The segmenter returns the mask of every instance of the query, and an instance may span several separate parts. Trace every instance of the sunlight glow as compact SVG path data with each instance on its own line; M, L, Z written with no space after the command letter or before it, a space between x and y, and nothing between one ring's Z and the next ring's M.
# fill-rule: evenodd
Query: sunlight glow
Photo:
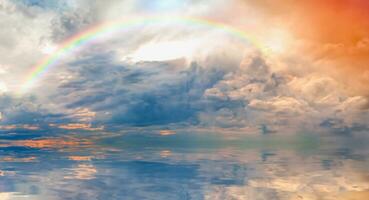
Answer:
M8 90L7 86L3 83L1 81L0 83L0 94L3 93L7 92Z
M272 31L271 31L270 35L265 38L268 38L264 40L264 44L269 52L274 53L281 53L285 52L288 48L288 39L290 36L284 31L280 29Z
M57 50L57 46L48 44L44 45L41 49L41 52L44 54L48 55L52 54Z
M193 56L195 51L200 45L198 40L186 40L182 41L169 41L154 43L145 44L132 54L126 57L136 62L139 61L157 61L172 60L180 58L188 58Z

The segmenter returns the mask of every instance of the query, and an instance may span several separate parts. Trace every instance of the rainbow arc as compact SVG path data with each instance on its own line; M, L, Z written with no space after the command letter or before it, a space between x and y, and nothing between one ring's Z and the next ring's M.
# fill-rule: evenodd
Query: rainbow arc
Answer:
M265 54L266 50L256 39L249 35L244 31L223 23L218 22L207 19L194 17L172 16L156 16L152 17L146 17L127 20L117 20L99 24L89 28L75 35L61 43L55 52L45 57L38 62L32 68L21 87L19 94L23 93L35 83L41 77L61 60L63 56L77 48L87 44L92 41L93 41L102 36L114 33L130 27L141 25L148 25L166 23L175 23L187 25L201 25L207 27L221 30L232 35L248 42Z

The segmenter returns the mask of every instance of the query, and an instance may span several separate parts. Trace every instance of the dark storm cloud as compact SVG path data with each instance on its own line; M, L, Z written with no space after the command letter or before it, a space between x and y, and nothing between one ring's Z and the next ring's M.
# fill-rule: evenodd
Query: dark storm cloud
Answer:
M60 86L61 95L56 98L67 98L68 95L74 98L67 104L67 108L87 107L98 113L97 120L101 120L105 123L135 125L147 125L164 124L185 122L188 123L197 123L197 116L199 112L203 111L207 108L216 107L216 101L212 102L202 98L206 89L210 88L220 80L225 73L223 70L215 68L205 68L193 62L189 68L181 66L182 70L176 70L176 66L170 62L147 62L137 63L132 66L128 64L126 66L111 63L110 55L101 56L88 58L72 64L70 68L77 78Z
M56 121L64 121L63 119L65 115L57 113L53 113L42 107L37 101L34 97L27 97L20 99L16 99L10 96L0 96L0 111L2 114L1 124L41 124L52 123Z

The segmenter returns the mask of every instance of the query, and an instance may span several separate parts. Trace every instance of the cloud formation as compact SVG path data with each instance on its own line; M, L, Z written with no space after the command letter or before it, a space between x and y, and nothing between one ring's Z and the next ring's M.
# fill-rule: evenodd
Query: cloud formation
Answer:
M266 132L289 127L322 127L337 130L337 125L353 131L366 125L368 117L367 80L367 20L364 10L368 4L357 1L343 0L336 4L330 1L322 3L317 1L284 3L271 1L189 1L171 1L165 5L160 1L110 1L106 3L86 1L67 1L56 3L45 1L15 1L1 0L0 5L1 24L0 37L1 62L0 67L0 109L2 126L29 127L98 130L122 126L182 125L228 127L259 127ZM53 53L59 43L89 27L105 21L163 14L180 16L185 15L200 17L221 22L247 33L257 39L248 44L231 34L207 27L166 24L142 25L118 32L89 45L83 46L62 58L41 77L33 88L21 97L16 95L28 71L43 57ZM331 18L346 18L330 24ZM347 29L349 22L354 21L351 29ZM303 32L307 23L310 32ZM215 11L220 17L212 17ZM293 9L290 14L285 11Z

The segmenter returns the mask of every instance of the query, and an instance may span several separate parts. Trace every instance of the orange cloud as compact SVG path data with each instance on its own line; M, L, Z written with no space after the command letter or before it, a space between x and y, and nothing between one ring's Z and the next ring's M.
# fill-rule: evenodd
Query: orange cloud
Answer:
M36 125L32 125L26 124L24 125L0 125L0 130L8 130L19 129L34 130L39 130L40 128L40 127Z
M176 134L176 132L172 130L161 130L160 129L159 134L163 136L172 135Z
M258 1L242 0L244 4L253 6L266 17L263 29L268 30L273 26L281 26L287 28L289 33L291 33L296 44L295 49L290 49L291 53L298 52L301 57L307 57L313 59L315 68L320 72L325 73L339 81L347 90L351 95L369 95L369 86L368 88L369 78L369 1L361 0L312 0L306 1L284 0L262 0ZM314 66L307 66L311 68Z
M80 108L76 110L75 113L72 114L71 117L76 118L80 121L83 122L87 122L92 120L96 115L96 113L92 111L91 111L87 108Z
M310 11L305 11L303 21L304 24L299 28L298 34L311 41L312 45L308 50L313 53L322 64L326 65L328 73L332 74L337 79L353 94L365 95L369 95L369 89L367 85L369 81L369 17L368 13L369 9L369 1L347 0L328 0L317 3L308 7Z
M87 180L94 179L97 172L97 170L93 165L89 164L81 164L76 167L71 169L71 175L66 176L63 178L68 179L74 179Z
M341 196L338 197L338 200L354 200L369 199L369 190L366 190L362 191L355 191L343 192L342 191Z
M0 129L3 130L10 130L15 129L18 127L15 125L2 125L1 127L0 125Z
M26 140L21 140L13 141L8 144L8 146L20 146L34 148L59 148L72 147L85 145L89 145L92 143L88 141L67 140L60 138L50 138L48 139Z
M91 124L75 123L71 123L67 124L63 124L59 125L53 124L48 124L51 126L56 126L61 129L72 130L76 130L80 129L81 130L98 131L104 130L104 126L94 127L93 128Z
M160 156L164 158L168 157L172 155L172 152L169 150L164 150L160 151Z
M69 158L68 156L69 160L78 161L90 161L92 158L92 156L69 156Z
M33 162L37 160L37 158L33 156L31 157L20 158L12 157L6 157L0 158L0 161L3 162Z
M39 130L40 128L38 126L34 125L23 125L22 128L29 130Z

